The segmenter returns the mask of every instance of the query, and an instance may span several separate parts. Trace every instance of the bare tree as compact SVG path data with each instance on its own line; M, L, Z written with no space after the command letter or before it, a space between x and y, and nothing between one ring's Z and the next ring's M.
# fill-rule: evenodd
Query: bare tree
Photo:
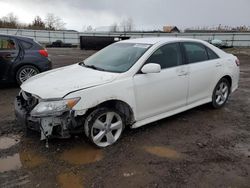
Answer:
M134 25L133 20L132 18L128 18L127 21L127 31L132 31L134 29Z
M12 28L17 28L18 26L18 20L17 16L16 16L12 13L7 14L6 16L2 17L1 21L1 25L0 25L1 27Z
M86 28L86 32L92 32L94 30L92 26L90 25Z
M125 32L132 31L134 28L133 19L131 18L126 19L122 20L120 24L121 28L123 28L124 33Z
M126 22L125 20L122 20L120 24L120 26L125 33L127 31Z
M46 15L45 22L46 28L50 30L57 30L64 29L65 24L62 19L57 16L53 15L55 14L49 13Z
M45 23L41 18L40 16L36 16L33 21L32 24L29 25L30 28L35 29L45 29Z
M117 23L113 23L110 27L110 32L117 32L118 30L118 24Z

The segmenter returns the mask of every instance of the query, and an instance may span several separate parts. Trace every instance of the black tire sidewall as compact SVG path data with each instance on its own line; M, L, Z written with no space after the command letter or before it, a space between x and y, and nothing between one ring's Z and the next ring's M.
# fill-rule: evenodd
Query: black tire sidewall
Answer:
M212 104L213 108L217 108L215 109L223 107L226 103L229 97L230 93L230 88L231 90L229 82L226 78L222 78L216 85L213 92L212 100ZM216 98L216 91L219 86L222 82L226 83L229 91L228 92L228 93L227 97L224 103L220 105L218 103L217 105Z
M21 71L25 68L32 68L33 69L38 73L36 74L40 73L39 69L32 65L23 65L25 66L21 66L16 72L15 78L17 83L20 85L23 83L19 80L19 75Z
M116 144L117 142L120 138L122 134L125 127L125 119L123 114L117 110L112 108L98 108L100 109L96 109L94 113L92 118L91 119L88 124L89 127L87 128L89 129L88 132L88 137L91 143L97 147L99 148L103 148L103 147L96 145L93 140L91 136L91 133L93 125L97 118L101 115L108 112L114 112L118 114L121 118L123 127L122 130L121 134L117 140L112 144L110 145ZM111 146L109 145L105 147Z

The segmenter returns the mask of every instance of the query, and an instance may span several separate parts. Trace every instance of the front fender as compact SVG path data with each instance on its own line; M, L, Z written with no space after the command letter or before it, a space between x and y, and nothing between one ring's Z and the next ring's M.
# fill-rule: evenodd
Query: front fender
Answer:
M117 100L122 101L128 104L133 111L134 112L136 112L135 107L135 103L134 90L132 78L125 78L127 79L113 81L113 82L85 89L68 94L65 98L67 99L68 98L81 97L81 100L74 106L73 110L78 111L83 113L82 116L86 111L86 110L94 107L106 101L113 100Z

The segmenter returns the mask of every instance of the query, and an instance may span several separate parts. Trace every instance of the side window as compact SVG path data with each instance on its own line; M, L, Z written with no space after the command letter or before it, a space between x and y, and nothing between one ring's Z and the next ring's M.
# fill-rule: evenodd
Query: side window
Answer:
M207 47L206 49L207 49L208 56L210 60L216 59L220 58L219 57L214 51Z
M192 63L204 61L208 60L208 57L205 46L201 45L203 44L194 43L190 43L186 42L188 43L183 43L184 48L186 53L188 63Z
M182 58L180 50L180 46L179 43L170 43L172 44L167 44L161 47L154 52L149 58L146 62L147 63L156 63L160 65L162 69L177 66L182 64Z
M0 50L16 50L17 48L15 43L14 40L8 38L2 37L0 37Z
M23 48L26 49L30 49L33 45L31 43L24 41L20 40L20 42Z

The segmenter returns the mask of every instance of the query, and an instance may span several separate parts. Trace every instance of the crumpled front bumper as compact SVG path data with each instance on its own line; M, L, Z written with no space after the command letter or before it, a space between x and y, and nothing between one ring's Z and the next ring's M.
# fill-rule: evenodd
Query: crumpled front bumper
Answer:
M15 112L17 123L18 125L23 126L24 126L29 129L41 132L41 140L43 140L50 137L55 137L66 138L70 137L69 130L69 128L72 124L72 120L70 114L70 112L66 112L60 116L56 116L56 117L52 116L44 117L34 117L30 116L30 115L22 105L19 96L17 96L14 103L15 105Z
M28 114L26 110L21 106L21 103L17 96L14 102L15 109L16 123L21 126L25 126L30 129L37 131L40 131L40 124L39 119L31 119L31 118Z

